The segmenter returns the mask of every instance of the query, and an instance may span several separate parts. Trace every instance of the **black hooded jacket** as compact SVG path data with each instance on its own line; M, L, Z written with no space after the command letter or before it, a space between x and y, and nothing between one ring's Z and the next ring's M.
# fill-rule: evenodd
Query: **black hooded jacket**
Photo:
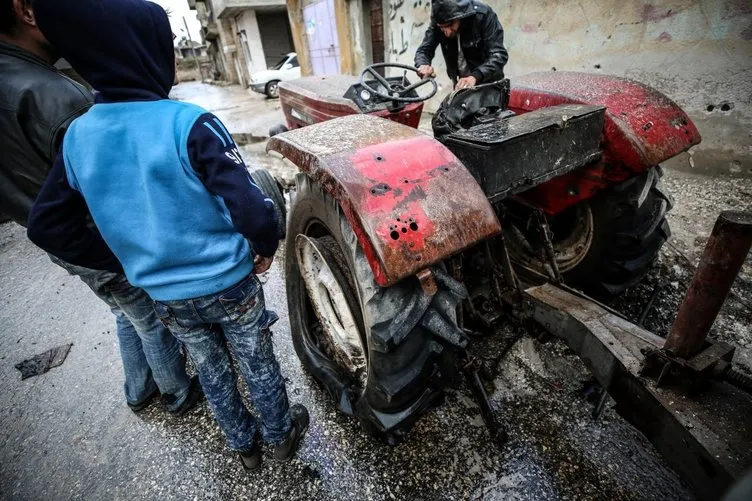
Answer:
M96 89L95 104L68 127L60 151L29 215L27 235L35 244L70 264L119 272L121 263L130 284L142 288L155 299L183 299L217 293L244 278L253 268L252 254L271 257L277 249L279 228L274 204L252 181L232 136L218 118L195 105L168 100L175 69L172 33L168 15L161 6L146 0L33 0L33 5L39 29L82 77ZM85 224L89 212L100 233L94 231Z
M455 38L450 39L444 36L438 24L444 24L455 19L461 19L459 34L464 56L471 70L470 75L474 76L479 84L497 81L504 77L504 67L509 58L503 42L504 35L502 26L495 12L487 5L477 0L433 0L431 25L427 30L423 41L415 53L415 66L430 65L435 55L436 47L441 45L443 55L447 65L447 71L451 80L456 83L459 77L458 64L458 44Z

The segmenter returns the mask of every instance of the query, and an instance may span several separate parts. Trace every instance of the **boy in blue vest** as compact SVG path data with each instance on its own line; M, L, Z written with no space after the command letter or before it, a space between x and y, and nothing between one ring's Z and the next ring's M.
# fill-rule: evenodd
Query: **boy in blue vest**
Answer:
M279 317L265 308L263 291L256 275L268 270L278 245L279 223L273 203L254 185L229 133L215 116L196 106L167 99L175 72L173 38L167 14L159 5L143 0L34 0L37 22L43 34L97 91L94 107L70 125L55 163L29 216L28 237L41 248L77 266L125 272L130 283L145 290L155 301L155 309L162 322L184 343L199 373L200 383L231 448L239 452L244 468L255 469L262 463L256 422L242 402L227 346L233 349L261 419L261 436L272 445L275 460L291 460L310 423L307 411L301 404L290 408L285 386L273 350L270 327ZM83 223L90 212L99 232ZM221 326L223 334L212 329L212 323Z

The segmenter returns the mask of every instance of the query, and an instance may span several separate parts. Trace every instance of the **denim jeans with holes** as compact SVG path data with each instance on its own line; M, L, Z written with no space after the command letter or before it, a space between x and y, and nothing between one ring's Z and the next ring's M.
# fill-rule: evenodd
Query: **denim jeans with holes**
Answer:
M187 300L169 301L155 301L155 308L161 320L185 346L197 369L202 387L219 425L225 434L230 448L245 452L253 447L258 427L256 421L245 406L237 386L237 376L233 368L228 347L232 349L250 392L251 401L261 417L261 434L264 440L275 444L281 442L291 430L289 406L285 385L274 353L270 326L279 319L275 312L266 310L262 287L257 277L251 274L234 286L220 293Z
M116 330L125 376L124 390L127 402L132 405L141 404L156 388L164 395L167 411L176 411L189 395L190 379L185 370L185 360L180 350L180 344L162 324L155 313L153 301L143 290L132 286L123 275L105 271L95 270L70 264L50 255L52 261L66 270L69 274L77 276L101 299L109 306L116 319Z

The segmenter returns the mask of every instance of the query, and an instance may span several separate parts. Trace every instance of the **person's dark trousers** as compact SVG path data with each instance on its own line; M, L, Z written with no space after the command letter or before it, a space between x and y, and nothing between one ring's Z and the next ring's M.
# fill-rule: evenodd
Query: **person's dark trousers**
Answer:
M271 326L279 317L272 311L266 310L262 287L257 277L253 273L234 286L222 292L193 299L174 301L155 301L155 308L161 320L185 346L197 369L202 387L219 425L225 433L230 449L246 452L254 447L258 425L244 404L237 386L237 377L232 365L228 346L232 349L250 391L251 400L261 418L261 434L264 440L273 444L281 443L291 430L290 409L285 385L273 349ZM213 329L211 325L219 325L221 329Z
M116 330L125 376L124 389L127 403L133 407L137 407L153 396L157 389L162 394L168 411L173 412L177 411L188 397L191 383L185 368L185 359L180 349L180 343L159 320L154 309L154 302L142 289L134 287L129 283L124 275L106 271L94 270L70 264L50 255L51 260L71 274L79 277L93 292L109 306L116 319Z

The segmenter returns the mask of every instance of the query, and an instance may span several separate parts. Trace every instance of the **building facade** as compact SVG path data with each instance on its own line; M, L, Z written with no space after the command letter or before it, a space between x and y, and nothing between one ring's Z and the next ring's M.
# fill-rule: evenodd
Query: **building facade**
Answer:
M248 86L253 73L274 65L286 54L294 51L291 28L289 22L285 0L188 0L189 7L196 11L201 26L202 36L207 47L207 53L211 61L212 79Z
M752 175L752 72L752 3L748 0L582 0L485 0L497 13L505 31L505 44L510 54L505 74L514 82L515 77L538 71L574 71L609 74L631 78L649 85L668 95L687 111L700 130L704 140L682 162L736 174ZM415 52L430 24L431 0L287 0L293 35L304 76L332 73L359 74L365 65L383 60L413 65ZM428 110L435 109L452 87L439 49L434 62L442 91L426 105Z
M181 38L175 47L175 54L177 59L192 58L194 55L198 58L203 58L207 56L207 50L205 45L195 41L191 42L186 38Z

